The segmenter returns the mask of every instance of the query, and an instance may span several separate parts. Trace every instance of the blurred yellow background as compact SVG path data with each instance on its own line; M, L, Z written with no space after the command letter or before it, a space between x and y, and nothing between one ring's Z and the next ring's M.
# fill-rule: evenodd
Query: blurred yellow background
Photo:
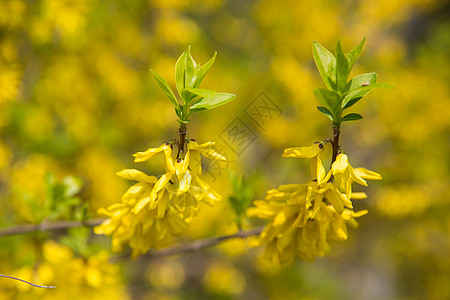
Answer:
M313 88L324 86L312 58L312 43L314 39L332 51L339 38L347 52L366 36L366 45L350 76L376 71L380 81L395 85L395 90L375 90L351 109L364 115L363 121L344 123L341 132L341 145L353 164L382 173L383 181L373 183L366 191L370 197L356 204L358 209L369 209L369 214L359 219L360 228L351 231L349 240L333 247L329 255L311 264L300 261L291 266L281 266L263 260L260 249L248 249L245 241L230 241L217 248L167 259L128 261L115 265L106 264L108 254L100 250L91 255L58 243L62 235L29 235L22 237L5 237L0 240L0 273L20 276L57 286L56 290L38 290L0 278L0 299L195 299L450 299L450 89L450 2L442 0L319 1L157 0L102 1L98 0L1 0L0 6L0 226L43 221L35 214L43 204L46 192L45 173L52 172L58 179L74 174L85 181L81 196L89 205L89 216L94 216L97 208L119 201L128 183L114 174L123 168L137 168L156 175L162 173L161 164L134 165L131 154L176 138L178 128L175 112L149 73L151 67L174 87L174 65L180 54L190 46L194 59L203 64L217 51L217 60L202 84L203 88L237 94L236 100L220 108L192 116L187 135L201 142L216 140L217 148L228 157L230 163L211 167L205 178L225 199L215 208L206 208L192 224L188 235L193 239L236 232L235 216L225 197L229 194L228 169L247 174L256 173L255 198L262 198L266 190L283 183L300 183L308 177L308 162L281 158L283 148L306 145L332 136L330 122L317 111ZM238 121L248 129L245 141L240 143L225 134ZM259 100L272 105L272 115L260 118L250 111ZM108 249L110 240L88 235L89 243Z

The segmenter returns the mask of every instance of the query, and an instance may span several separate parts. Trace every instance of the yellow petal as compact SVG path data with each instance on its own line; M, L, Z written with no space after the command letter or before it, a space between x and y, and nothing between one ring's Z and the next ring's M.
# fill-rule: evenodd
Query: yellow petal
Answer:
M157 205L157 217L159 218L163 218L165 214L169 200L169 197L168 192L164 192L162 196L160 197L158 202Z
M177 236L181 235L187 230L188 226L188 225L184 220L179 217L175 215L169 215L168 220L168 228L169 230L172 235Z
M208 149L207 149L200 151L201 154L206 157L213 160L219 160L226 161L226 158L222 155L216 152L214 149L210 148Z
M341 200L338 196L337 193L338 193L337 191L333 189L329 189L326 194L327 201L328 200L329 200L331 204L338 214L340 214L343 212L344 208L343 204Z
M177 191L177 196L178 196L184 193L189 189L191 182L192 177L191 176L189 172L186 172L184 177L182 179L180 183L178 193Z
M279 191L286 192L292 192L296 191L300 189L304 189L303 190L307 187L307 184L288 184L284 185L280 185L278 188Z
M193 174L192 173L192 178L193 178L195 183L198 184L198 185L201 189L206 190L210 189L209 185L205 182L203 181L197 176Z
M311 176L315 179L317 180L318 184L321 184L329 179L331 175L330 171L328 175L327 175L324 167L322 163L320 155L317 155L311 159L310 166Z
M287 219L287 217L284 211L280 211L282 212L278 213L274 220L272 224L274 227L278 227L285 223L285 222Z
M313 158L313 157L318 155L322 150L323 152L323 144L321 143L317 143L307 147L297 147L289 148L284 150L283 157L306 158Z
M211 147L215 145L215 142L207 142L200 145L195 141L194 140L190 140L188 144L188 148L193 150L197 150L199 151L204 150Z
M143 233L146 233L151 227L154 223L154 220L156 220L152 217L148 217L144 222L142 225L142 229Z
M150 148L147 150L143 152L138 152L133 155L135 158L135 162L142 162L147 160L151 158L151 157L167 148L167 147L170 148L169 143L166 143L157 148Z
M210 159L221 160L226 160L226 158L222 155L215 151L213 147L215 144L215 142L207 142L198 146L197 142L191 140L188 144L188 149L194 150L195 151L199 151L201 154Z
M368 197L366 193L362 192L353 192L355 193L351 193L351 199L359 200L364 199L366 199Z
M366 215L368 212L368 210L360 210L362 211L354 212L353 213L353 217L358 217Z
M351 208L353 208L352 203L346 196L347 195L342 194L338 191L336 189L336 194L341 201L345 207L353 209Z
M367 183L363 178L359 176L359 172L355 172L355 169L351 168L353 167L349 165L350 173L351 178L358 184L365 186L367 186Z
M156 201L158 197L158 192L165 188L169 182L173 175L174 174L166 173L163 175L162 175L156 183L151 192L150 206L153 208Z
M172 156L172 148L168 146L164 149L165 162L166 170L166 172L170 173L174 173L175 172L173 159Z
M190 155L189 168L193 173L197 175L201 175L202 168L201 167L201 157L199 151L194 151L188 150L190 151Z
M174 164L175 174L177 175L178 181L179 182L181 182L187 171L189 165L190 157L190 151L189 149L184 158L184 159L179 158Z
M147 182L152 183L156 183L157 179L155 176L149 176L142 172L138 170L134 169L125 169L115 173L119 176L125 179L139 181Z
M127 190L122 197L121 201L128 204L133 205L135 201L146 189L151 189L153 185L145 182L138 182Z
M135 206L133 210L134 214L137 215L144 207L150 203L152 191L149 190L145 192L139 200L138 202Z
M168 183L173 175L174 174L166 173L162 175L155 184L153 188L152 193L156 193L163 189Z
M333 175L335 175L337 173L342 173L347 169L348 165L348 159L347 155L343 154L339 154L337 157L335 162L333 163L332 168Z
M360 177L369 180L382 180L382 176L379 174L375 172L368 170L364 168L355 168L354 171L355 174Z

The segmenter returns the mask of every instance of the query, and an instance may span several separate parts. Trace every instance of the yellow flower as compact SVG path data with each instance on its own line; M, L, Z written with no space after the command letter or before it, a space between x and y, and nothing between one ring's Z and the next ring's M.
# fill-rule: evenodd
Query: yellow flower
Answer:
M324 146L323 143L316 143L308 147L297 147L289 148L284 150L283 157L306 158L311 158L310 165L310 170L312 178L318 181L319 184L325 182L329 180L331 175L330 173L326 174L325 168L323 166L321 157L324 150Z
M8 101L14 100L19 92L20 80L20 74L17 70L8 69L1 61L0 63L0 105Z
M349 199L351 198L356 199L361 197L365 198L364 194L352 195L352 191L351 186L353 182L357 183L364 186L367 186L365 179L370 180L380 180L382 179L381 175L375 172L368 170L364 168L354 168L349 164L347 155L343 154L339 154L336 159L331 168L331 172L334 178L334 184L338 190L342 193L346 194Z
M38 261L26 265L16 270L10 275L32 282L42 285L52 286L56 286L49 297L44 290L38 290L26 284L12 284L10 288L2 288L1 299L78 299L83 295L89 295L88 299L129 299L126 291L126 287L123 283L119 266L109 262L110 256L107 251L102 250L94 254L90 254L89 257L79 257L68 247L50 240L44 242L42 246L42 255Z
M264 200L254 200L254 207L248 209L247 215L271 220L257 240L257 245L266 245L265 256L271 259L276 256L283 263L290 262L297 256L311 263L316 258L324 255L330 251L330 244L346 240L348 236L347 225L357 226L355 218L364 215L367 211L354 212L350 198L359 199L366 197L365 193L357 193L351 194L351 184L355 182L367 185L364 179L381 179L380 174L361 168L355 169L349 165L347 155L340 154L327 174L320 158L323 152L323 144L315 144L309 147L298 147L285 149L283 157L302 157L311 159L311 171L313 180L306 184L298 184L282 185L277 189L273 189L268 191Z
M200 177L202 171L201 166L201 155L202 155L210 159L221 160L226 160L226 158L215 151L213 147L215 144L215 142L207 142L200 145L194 140L192 139L187 143L188 152L190 152L190 158L189 169L194 173Z
M172 156L172 146L168 143L164 143L164 144L157 148L150 148L147 150L143 152L138 152L133 155L135 158L135 162L142 162L146 161L152 157L156 154L163 152L165 157L166 167L166 172L174 172L173 160L171 154Z
M195 200L204 200L208 203L212 204L212 200L220 200L220 196L213 191L209 186L198 178L201 173L201 163L200 154L212 159L225 160L223 156L214 151L213 146L215 142L207 142L199 146L195 140L190 140L187 144L187 152L184 158L179 158L174 162L172 155L172 149L170 144L166 143L158 148L151 148L145 151L134 154L135 162L142 162L147 160L152 157L157 153L164 152L166 167L166 173L159 178L154 187L150 198L145 198L139 207L149 204L152 207L157 204L158 194L166 188L176 191L177 196L181 196L188 191ZM191 184L194 184L193 188L191 190ZM184 197L190 197L189 195ZM203 188L204 192L201 191ZM211 199L208 195L212 197Z
M177 197L175 193L165 189L158 199L158 205L154 207L147 205L141 205L150 198L156 182L156 177L152 176L148 176L143 173L136 170L124 170L118 173L125 178L135 180L142 180L130 187L122 197L122 202L114 204L106 208L99 209L98 214L108 217L103 223L95 228L95 233L100 234L111 235L113 239L112 246L114 251L122 251L124 245L129 244L133 251L133 257L137 256L146 252L151 248L161 248L169 245L172 236L178 236L184 233L188 226L187 224L179 214L170 204L173 197Z
M202 202L209 205L213 205L215 201L221 200L221 196L211 189L209 185L202 181L195 172L190 170L190 154L201 154L218 159L224 158L210 148L215 143L206 143L200 146L194 141L190 141L186 155L174 161L172 157L172 149L170 144L166 143L157 148L151 148L144 152L134 154L136 162L142 162L147 160L159 153L164 153L166 172L159 179L154 176L149 176L142 172L134 169L124 169L116 174L125 179L139 181L126 191L120 202L99 210L98 213L109 218L94 230L98 234L112 235L112 246L114 251L121 251L127 243L133 250L133 257L147 252L151 248L159 248L168 246L173 236L179 236L187 230L188 224L197 213Z
M281 262L286 263L292 261L296 255L307 261L313 262L315 258L329 253L330 244L347 239L347 222L356 225L354 218L363 215L366 211L355 213L350 209L344 207L339 214L332 204L326 203L330 193L336 192L333 185L328 185L323 189L312 188L318 184L312 181L308 187L300 185L291 185L289 192L286 186L282 186L278 189L269 191L265 201L261 200L255 201L255 207L248 210L248 216L256 216L271 220L260 236L257 245L266 245L265 257L272 259L275 255Z

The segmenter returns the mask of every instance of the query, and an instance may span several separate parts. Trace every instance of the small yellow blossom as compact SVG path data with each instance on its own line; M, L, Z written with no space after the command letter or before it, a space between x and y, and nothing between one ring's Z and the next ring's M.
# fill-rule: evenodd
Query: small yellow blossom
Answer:
M347 155L343 154L339 154L336 159L332 166L331 171L334 178L334 184L339 191L347 195L348 198L352 198L356 199L352 194L351 186L353 182L357 183L364 186L367 186L365 179L370 180L380 180L382 179L381 175L375 172L368 170L364 168L354 168L349 164Z
M304 158L311 158L310 167L311 176L315 179L320 183L328 181L331 175L330 173L327 175L324 167L323 166L321 157L324 150L324 146L323 143L316 143L308 147L296 147L285 149L284 154L283 152L283 157Z
M192 172L199 176L202 172L201 167L201 155L202 155L210 159L220 160L224 161L226 158L214 150L213 147L215 143L211 142L204 143L200 145L194 140L191 139L187 144L188 150L190 153L190 160L189 167Z
M49 294L47 289L37 289L23 283L19 283L15 281L5 282L0 295L0 299L75 299L86 298L95 300L98 299L130 299L121 278L119 266L109 262L110 256L108 252L104 250L98 252L87 257L79 257L68 247L52 241L45 241L42 246L42 255L38 261L15 270L11 275L40 285L55 286L56 288Z

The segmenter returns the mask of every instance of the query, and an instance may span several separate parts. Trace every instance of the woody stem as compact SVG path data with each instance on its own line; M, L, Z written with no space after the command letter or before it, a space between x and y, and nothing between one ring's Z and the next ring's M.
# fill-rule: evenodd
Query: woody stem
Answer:
M332 155L331 165L335 162L340 148L339 143L340 130L340 126L337 126L333 125L333 137L332 148L333 152Z
M181 124L179 130L179 134L180 138L178 148L177 159L181 157L179 156L182 156L184 152L184 148L186 137L187 128L187 124Z

